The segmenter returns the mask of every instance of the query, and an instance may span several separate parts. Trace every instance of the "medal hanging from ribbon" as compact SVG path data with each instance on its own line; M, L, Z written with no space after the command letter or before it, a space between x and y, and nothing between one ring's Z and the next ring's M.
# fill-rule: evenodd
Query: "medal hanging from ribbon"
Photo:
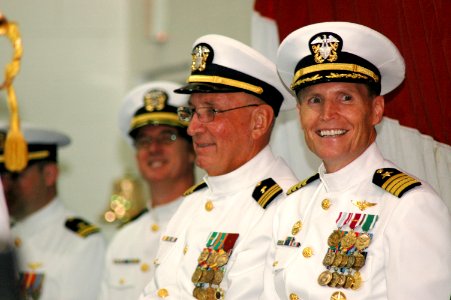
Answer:
M368 248L372 239L372 234L368 232L373 229L378 219L378 215L374 215L355 213L350 213L340 212L336 220L337 228L329 236L327 241L329 248L323 260L323 265L328 269L319 275L318 282L321 286L338 287L357 289L362 285L362 279L359 271L365 264L367 254L364 250Z
M193 297L197 299L224 299L224 292L220 285L223 279L226 268L228 262L239 234L235 233L230 233L212 232L205 247L199 256L198 260L198 264L192 276L192 281L195 286L193 293Z

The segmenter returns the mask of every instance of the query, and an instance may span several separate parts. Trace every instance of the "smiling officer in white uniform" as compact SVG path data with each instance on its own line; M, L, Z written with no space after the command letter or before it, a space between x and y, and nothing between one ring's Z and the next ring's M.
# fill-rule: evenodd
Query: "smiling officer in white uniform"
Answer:
M191 75L188 79L188 85L181 88L176 92L191 94L189 106L179 109L179 117L190 122L188 132L193 138L197 165L207 172L203 182L188 191L182 204L170 222L162 238L155 263L156 272L154 279L146 288L141 299L156 299L160 298L175 299L256 299L263 288L263 276L264 260L271 238L271 228L273 212L277 202L283 199L284 192L296 179L292 172L282 159L275 157L268 145L273 125L282 103L294 102L294 98L287 92L278 78L275 65L253 49L235 40L219 35L206 35L196 40L193 46Z
M282 42L278 52L277 67L282 79L297 95L299 116L307 145L322 161L318 174L292 187L287 198L279 208L275 220L272 247L267 261L264 299L330 299L334 300L377 299L449 299L451 288L451 225L449 212L445 204L429 185L400 170L392 163L384 159L375 143L376 133L374 126L381 121L384 108L384 95L397 87L404 80L404 61L395 45L383 35L365 26L343 22L325 22L304 27L292 33Z

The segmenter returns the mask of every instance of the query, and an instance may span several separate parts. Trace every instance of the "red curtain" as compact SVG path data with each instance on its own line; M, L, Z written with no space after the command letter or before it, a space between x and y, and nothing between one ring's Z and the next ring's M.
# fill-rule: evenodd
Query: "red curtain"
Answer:
M398 120L403 125L417 129L422 133L432 136L435 140L450 145L451 119L450 98L451 61L451 38L449 30L451 23L451 0L324 0L320 1L304 0L255 0L255 10L264 16L275 20L279 31L279 36L281 40L297 28L313 23L328 21L348 21L362 24L372 28L384 34L396 44L404 58L406 63L406 79L400 87L385 97L386 101L385 115Z

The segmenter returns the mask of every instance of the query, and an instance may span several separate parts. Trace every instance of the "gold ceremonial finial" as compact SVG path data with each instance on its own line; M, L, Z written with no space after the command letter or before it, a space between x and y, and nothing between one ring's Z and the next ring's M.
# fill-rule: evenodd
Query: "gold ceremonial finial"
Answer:
M108 223L112 223L118 221L122 223L125 223L141 212L145 207L144 193L141 185L139 181L131 175L127 173L121 178L114 181L111 196L109 202L109 209L104 214L104 218Z
M15 91L12 84L14 79L18 73L20 68L20 61L23 51L18 25L13 22L9 22L4 15L0 12L0 36L5 35L12 43L14 52L12 61L5 67L5 77L4 82L0 85L0 89L6 89L7 93L8 105L10 112L10 124L4 147L5 167L11 171L18 172L22 170L27 166L28 160L28 153L27 144L23 135L20 129L20 123L18 105Z

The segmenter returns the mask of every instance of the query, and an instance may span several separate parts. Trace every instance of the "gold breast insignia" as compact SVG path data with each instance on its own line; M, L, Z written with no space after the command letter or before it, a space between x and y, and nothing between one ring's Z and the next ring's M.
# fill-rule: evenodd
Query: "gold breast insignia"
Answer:
M363 211L369 207L371 207L377 205L377 203L368 202L365 200L352 200L353 205L354 205L360 209L362 211Z

